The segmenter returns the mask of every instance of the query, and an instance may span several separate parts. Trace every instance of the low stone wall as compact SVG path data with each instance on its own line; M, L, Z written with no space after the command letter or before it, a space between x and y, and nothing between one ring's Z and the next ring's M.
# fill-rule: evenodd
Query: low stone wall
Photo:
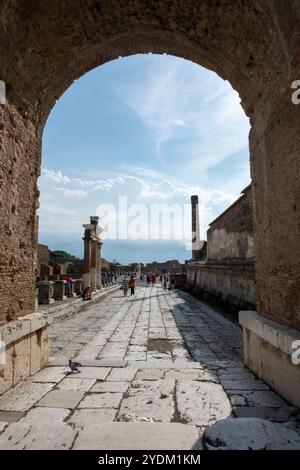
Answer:
M45 310L34 313L20 318L1 327L0 328L0 395L19 383L21 381L37 372L48 363L48 325L60 321L85 309L92 304L98 302L114 291L121 287L117 284L93 294L92 301L84 301L80 298L75 298L67 302L63 302L55 307L44 306Z
M39 313L35 313L18 319L0 328L0 337L3 347L3 352L1 356L3 362L0 366L0 395L27 377L35 373L43 367L48 361L48 332L47 321L43 314Z
M300 407L300 364L298 364L300 356L300 331L292 328L281 325L260 315L254 311L248 311L244 312L240 312L240 323L243 327L244 349L244 357L245 365L251 369L258 377L262 379L291 404Z
M215 301L240 309L245 308L249 309L254 307L256 302L255 273L254 266L217 266L200 265L196 266L188 266L187 271L187 287L196 294Z

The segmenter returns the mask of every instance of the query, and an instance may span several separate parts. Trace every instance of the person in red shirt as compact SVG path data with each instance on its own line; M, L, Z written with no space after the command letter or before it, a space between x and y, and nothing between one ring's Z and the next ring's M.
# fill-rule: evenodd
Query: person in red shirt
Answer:
M65 284L66 293L67 297L71 297L72 295L72 279L69 274L67 274L66 279L66 286Z
M129 283L129 287L131 290L131 296L135 294L135 280L133 276L131 276Z

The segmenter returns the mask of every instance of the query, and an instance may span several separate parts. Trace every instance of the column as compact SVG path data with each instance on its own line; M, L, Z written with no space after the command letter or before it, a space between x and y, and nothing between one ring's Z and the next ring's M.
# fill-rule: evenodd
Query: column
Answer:
M97 242L97 246L96 261L96 266L97 278L96 282L97 288L98 289L100 290L102 287L102 282L101 267L102 269L101 262L101 248L102 244L101 242Z
M97 242L96 240L92 240L91 243L91 259L90 276L91 288L94 293L97 289L97 273L96 266L97 250L98 252L97 246Z
M84 289L91 286L90 270L91 266L91 242L90 238L87 238L87 234L85 234L84 243L84 266L83 283L83 287Z

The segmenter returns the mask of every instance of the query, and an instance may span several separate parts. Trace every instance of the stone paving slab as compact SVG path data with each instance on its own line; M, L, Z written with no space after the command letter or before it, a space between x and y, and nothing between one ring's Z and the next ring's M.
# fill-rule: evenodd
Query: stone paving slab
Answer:
M32 425L18 422L10 424L0 436L0 450L66 450L71 449L74 440L76 436L76 432L71 427L64 424L48 425L47 426L43 423L39 425Z
M6 422L10 424L10 423L15 422L19 420L24 416L26 412L24 410L23 412L17 411L0 411L0 421L2 422Z
M19 422L22 423L34 425L38 425L44 422L46 426L50 425L54 425L58 423L62 423L70 414L70 410L65 408L46 408L37 406L39 407L32 408Z
M242 390L251 391L255 390L258 391L262 391L269 390L269 387L263 382L259 380L255 380L254 378L250 377L246 380L245 379L241 380L227 380L221 379L222 387L223 385L224 389L229 391L232 390Z
M43 398L36 405L42 407L55 408L65 408L74 409L82 399L85 393L81 391L77 391L61 390L57 389L51 391Z
M113 450L194 450L200 447L198 430L193 426L189 426L177 423L105 423L105 426L99 425L90 426L79 432L74 444L73 449L78 450L86 449Z
M108 392L104 393L93 393L86 396L84 398L81 402L78 407L79 409L86 408L91 408L95 409L100 408L118 408L120 404L123 397L123 393L111 393Z
M175 380L159 380L157 381L136 381L132 382L131 386L126 395L122 401L118 416L118 421L137 421L143 418L157 422L170 422L174 414L175 406L174 400Z
M115 381L120 382L125 381L129 381L129 382L133 380L137 372L137 369L133 368L116 368L112 369L106 380L110 382L111 381Z
M33 376L28 379L34 382L48 382L57 383L61 381L62 379L66 377L66 375L68 368L66 367L47 367L38 372Z
M69 375L68 378L76 380L79 378L82 379L88 379L105 380L111 370L110 368L90 367L79 367L80 373L74 373Z
M71 378L65 378L58 384L57 388L61 390L70 391L86 392L90 390L97 381L95 380L97 379L87 379L75 378L69 379Z
M88 409L80 409L75 411L72 415L67 422L72 425L76 427L81 427L81 428L93 425L101 425L102 423L113 422L115 419L117 413L117 409L113 408L109 409L110 408L102 408L92 409L86 408Z
M230 397L231 401L234 406L265 406L278 408L286 406L286 402L272 391L246 391L234 390L230 392Z
M294 407L274 408L266 406L250 407L252 406L244 406L240 407L234 407L234 415L238 418L259 418L277 422L285 422L297 419L298 415L300 419L299 411Z
M107 382L98 382L94 385L90 391L92 393L103 393L107 392L114 393L120 392L121 393L125 393L128 389L130 385L130 382L123 382L109 381L111 382L105 381Z
M221 385L215 383L205 382L185 382L181 381L177 383L176 392L177 406L181 421L199 426L207 426L231 415L231 405L226 394Z
M52 389L54 384L48 383L36 383L28 381L21 382L15 387L4 394L0 398L0 410L23 411L27 411L37 402L48 392Z
M166 370L164 369L139 369L135 377L136 380L141 381L145 380L148 381L154 381L159 380L164 378Z
M218 383L219 381L218 375L214 372L201 369L173 369L165 371L164 378L166 378L183 381L203 381L214 382Z

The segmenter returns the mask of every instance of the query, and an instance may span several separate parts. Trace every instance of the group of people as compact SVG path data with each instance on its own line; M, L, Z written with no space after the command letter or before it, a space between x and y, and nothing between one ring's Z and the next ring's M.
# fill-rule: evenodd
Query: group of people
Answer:
M128 292L129 287L130 289L130 296L135 295L135 290L136 284L135 279L132 275L128 280L126 276L122 279L121 288L123 290L124 294L124 296L127 296Z
M128 296L128 291L130 288L130 294L131 296L135 295L136 281L132 274L129 279L126 275L122 278L121 287L122 291L123 289L124 296ZM165 275L161 275L160 280L163 286L164 290L174 290L176 286L176 280L174 275L169 276ZM146 282L148 287L150 285L154 286L157 278L156 274L141 276L141 280ZM66 294L69 298L72 296L72 278L67 274L66 281ZM85 300L91 300L92 294L91 287L87 287L82 291L81 297Z
M125 275L121 282L121 289L123 290L124 296L128 296L128 291L130 288L130 294L131 296L135 295L136 281L133 275L129 277ZM163 286L164 290L174 291L176 286L176 278L174 274L169 276L165 275L161 275L159 279ZM147 283L147 286L151 285L154 286L156 282L157 278L156 274L150 274L140 276L140 280Z
M161 277L161 280L164 290L169 290L174 291L176 286L176 279L174 275L172 275L169 277L166 275L165 275Z

